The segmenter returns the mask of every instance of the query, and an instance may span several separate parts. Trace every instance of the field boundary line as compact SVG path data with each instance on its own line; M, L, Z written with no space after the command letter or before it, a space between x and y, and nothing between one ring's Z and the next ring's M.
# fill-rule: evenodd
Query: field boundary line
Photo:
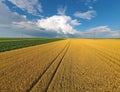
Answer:
M27 47L16 49L8 51L2 52L0 52L1 55L7 53L14 51L21 50L29 48L36 47L36 49L38 45L39 46L43 47L43 46L48 44L57 42L56 40L55 42L51 42L49 43L36 45ZM15 55L22 55L23 53L24 52L20 52ZM10 56L6 58L8 59L14 56ZM31 54L33 50L34 52L34 48L32 51L31 49ZM63 41L65 40L61 40L59 41ZM28 53L29 53L29 52L28 51Z

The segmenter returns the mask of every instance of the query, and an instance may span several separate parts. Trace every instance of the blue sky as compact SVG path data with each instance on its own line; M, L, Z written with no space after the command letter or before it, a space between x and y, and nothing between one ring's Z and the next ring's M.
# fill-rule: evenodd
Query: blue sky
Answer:
M1 0L0 3L0 37L113 37L120 37L120 0L58 0L8 0Z

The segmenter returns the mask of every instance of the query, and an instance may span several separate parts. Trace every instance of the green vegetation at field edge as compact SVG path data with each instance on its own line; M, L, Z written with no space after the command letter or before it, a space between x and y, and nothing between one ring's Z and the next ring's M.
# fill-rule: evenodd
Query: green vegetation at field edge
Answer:
M0 52L2 52L16 49L21 48L32 46L36 45L43 44L56 41L63 40L63 38L9 38L11 39L7 38L0 38ZM2 41L3 40L5 41Z

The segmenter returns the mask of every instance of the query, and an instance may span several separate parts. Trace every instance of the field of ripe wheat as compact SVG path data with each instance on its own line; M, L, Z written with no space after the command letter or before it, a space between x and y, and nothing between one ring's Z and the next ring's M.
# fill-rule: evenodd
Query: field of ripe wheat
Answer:
M120 92L120 40L118 39L65 39L67 40L63 40L45 44L18 49L0 53L0 92Z

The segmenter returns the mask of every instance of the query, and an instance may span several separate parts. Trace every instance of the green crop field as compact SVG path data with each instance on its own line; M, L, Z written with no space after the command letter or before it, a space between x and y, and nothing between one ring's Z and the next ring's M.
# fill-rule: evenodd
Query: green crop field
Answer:
M32 46L36 45L43 44L56 41L60 40L64 40L61 38L0 38L0 52L2 52L11 50L20 48Z

